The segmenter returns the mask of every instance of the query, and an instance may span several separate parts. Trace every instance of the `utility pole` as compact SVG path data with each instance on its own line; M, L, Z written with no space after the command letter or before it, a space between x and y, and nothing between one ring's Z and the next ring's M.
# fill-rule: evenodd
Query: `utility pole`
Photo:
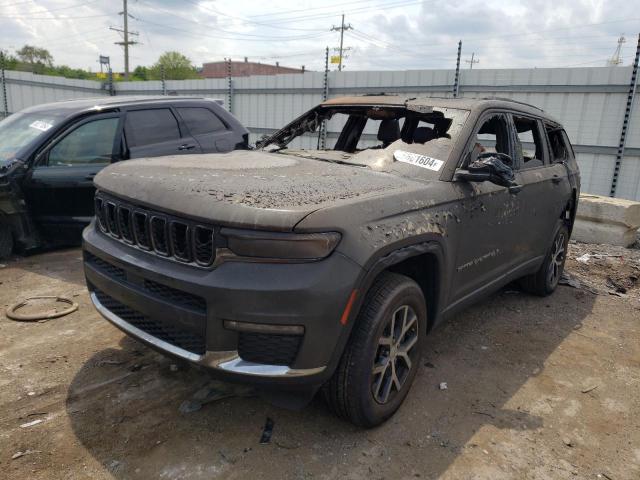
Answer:
M129 40L129 36L137 36L140 34L137 32L130 32L128 26L128 20L129 16L127 6L127 0L123 0L123 11L118 13L123 15L123 28L109 27L112 30L119 32L123 34L123 41L113 43L124 46L125 81L129 79L129 46L139 43L136 41Z
M617 66L623 63L621 55L622 44L626 42L626 39L623 34L618 40L618 44L616 49L613 55L607 62L607 66Z
M471 60L465 60L466 63L470 64L469 68L472 69L474 64L477 63L479 63L479 60L474 60L475 53L473 51L472 53Z
M453 97L456 98L458 97L459 89L460 67L461 53L462 42L460 39L458 46L457 56L457 60L455 74L453 90Z
M349 24L345 26L344 22L345 18L345 14L342 14L341 27L332 26L331 31L340 31L340 37L339 58L339 62L338 71L342 71L343 49L344 31L352 29L354 28Z

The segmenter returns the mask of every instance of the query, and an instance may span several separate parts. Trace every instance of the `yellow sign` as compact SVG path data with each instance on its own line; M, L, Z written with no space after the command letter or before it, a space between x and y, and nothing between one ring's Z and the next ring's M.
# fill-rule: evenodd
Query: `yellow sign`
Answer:
M340 62L340 56L338 55L334 55L336 56L331 56L330 63L333 64L339 64Z

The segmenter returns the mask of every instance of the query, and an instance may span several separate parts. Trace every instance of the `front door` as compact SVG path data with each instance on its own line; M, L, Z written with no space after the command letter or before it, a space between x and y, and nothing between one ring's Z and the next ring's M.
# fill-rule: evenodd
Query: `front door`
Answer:
M458 224L459 238L449 303L454 304L464 301L485 288L490 289L520 263L523 254L520 249L518 218L522 209L519 195L512 193L505 187L485 181L483 182L457 182L456 186L463 195ZM479 121L469 144L470 162L478 153L489 152L505 153L513 158L514 153L513 140L507 115L503 113L486 113Z
M29 210L35 221L45 234L45 238L49 238L64 242L78 240L80 231L93 217L94 193L93 178L100 170L119 157L122 126L122 117L118 112L109 114L95 115L74 124L53 140L38 157L33 167L24 180L23 186Z

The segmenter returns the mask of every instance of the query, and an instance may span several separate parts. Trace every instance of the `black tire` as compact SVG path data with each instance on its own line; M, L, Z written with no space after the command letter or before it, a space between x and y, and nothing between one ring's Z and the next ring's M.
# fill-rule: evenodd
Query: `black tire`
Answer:
M0 223L0 259L5 259L9 257L13 251L14 242L12 233L8 226Z
M402 275L386 272L380 275L368 292L348 343L335 373L323 389L324 396L331 409L340 417L362 427L371 427L381 424L395 413L405 398L415 377L421 359L422 338L426 333L426 304L421 289L415 281ZM391 326L396 322L395 333L391 334ZM374 363L377 367L378 373L374 373Z
M565 222L561 221L556 229L556 233L546 255L542 265L537 272L522 278L520 282L522 287L526 292L540 296L547 296L554 292L562 275L566 258L569 236L568 228Z

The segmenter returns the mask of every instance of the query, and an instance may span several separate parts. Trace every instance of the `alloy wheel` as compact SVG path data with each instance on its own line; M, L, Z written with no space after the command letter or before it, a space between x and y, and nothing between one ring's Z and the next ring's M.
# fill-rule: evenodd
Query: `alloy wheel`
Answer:
M548 280L550 286L555 287L559 281L565 258L565 237L564 233L560 233L556 238L552 249L550 261L550 266L548 270Z
M396 396L402 389L416 360L415 355L418 338L418 318L414 310L409 305L402 305L391 315L379 340L372 372L372 394L377 403L386 404Z

